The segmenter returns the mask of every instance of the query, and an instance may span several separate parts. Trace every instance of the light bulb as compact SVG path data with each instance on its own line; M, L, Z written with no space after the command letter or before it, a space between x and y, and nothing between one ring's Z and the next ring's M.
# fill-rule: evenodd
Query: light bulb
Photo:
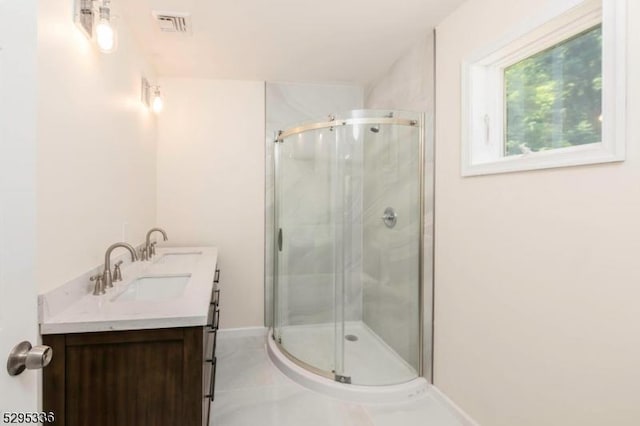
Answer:
M109 53L112 52L115 46L115 33L109 21L101 20L96 27L96 37L98 46L101 51L105 53Z
M152 109L155 113L159 113L162 111L164 103L160 93L159 89L155 89L154 95L152 103Z
M103 0L103 4L99 9L99 21L95 29L97 43L100 51L104 53L109 53L115 50L116 40L116 35L115 30L111 22L111 17L110 0Z

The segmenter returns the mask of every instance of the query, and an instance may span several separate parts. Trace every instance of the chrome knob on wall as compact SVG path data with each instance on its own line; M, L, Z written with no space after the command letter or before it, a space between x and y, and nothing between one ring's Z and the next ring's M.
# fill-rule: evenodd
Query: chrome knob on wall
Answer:
M53 355L53 351L51 347L43 345L32 347L31 343L27 341L23 341L14 347L10 353L7 363L7 371L10 376L16 376L20 374L26 369L31 370L45 368L51 362Z
M388 228L392 228L396 225L397 221L397 215L394 209L388 206L385 210L383 215L381 219L382 219L384 223Z

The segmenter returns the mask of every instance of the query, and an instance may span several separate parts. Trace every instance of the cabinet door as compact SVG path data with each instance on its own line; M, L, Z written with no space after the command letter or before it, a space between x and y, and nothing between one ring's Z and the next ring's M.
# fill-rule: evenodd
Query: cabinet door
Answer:
M65 355L53 360L50 371L45 370L43 380L45 410L60 413L58 425L73 426L135 426L140 425L169 426L202 426L202 405L203 345L202 326L192 328L76 334L62 336L44 336L43 341L52 343Z
M181 341L166 341L120 344L71 346L67 348L67 426L104 425L175 425L181 423L182 399L179 394L183 384L183 346Z

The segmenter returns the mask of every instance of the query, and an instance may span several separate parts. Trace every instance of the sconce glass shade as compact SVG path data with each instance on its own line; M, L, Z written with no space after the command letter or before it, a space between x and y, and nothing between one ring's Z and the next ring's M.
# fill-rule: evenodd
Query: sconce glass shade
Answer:
M152 109L154 113L159 113L162 111L164 104L159 88L156 88L154 92L152 103Z
M105 0L99 11L99 21L95 28L96 41L100 51L104 53L112 53L116 48L116 32L111 17L109 4L111 3Z
M96 38L98 46L101 52L106 53L111 53L115 48L115 32L110 22L101 20L96 27Z

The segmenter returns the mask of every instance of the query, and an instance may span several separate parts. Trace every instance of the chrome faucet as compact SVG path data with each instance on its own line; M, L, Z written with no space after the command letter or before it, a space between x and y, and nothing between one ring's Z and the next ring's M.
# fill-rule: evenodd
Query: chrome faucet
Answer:
M147 259L151 259L154 254L155 256L155 243L151 243L150 239L152 234L155 232L159 232L162 234L164 242L168 240L167 233L161 228L156 227L149 230L146 235L146 242L145 246L146 250L146 255Z
M130 251L132 261L137 261L138 257L133 246L127 243L121 242L111 245L107 250L105 256L105 260L103 276L103 286L106 290L113 287L112 281L111 264L111 254L114 249L121 247L126 249Z

